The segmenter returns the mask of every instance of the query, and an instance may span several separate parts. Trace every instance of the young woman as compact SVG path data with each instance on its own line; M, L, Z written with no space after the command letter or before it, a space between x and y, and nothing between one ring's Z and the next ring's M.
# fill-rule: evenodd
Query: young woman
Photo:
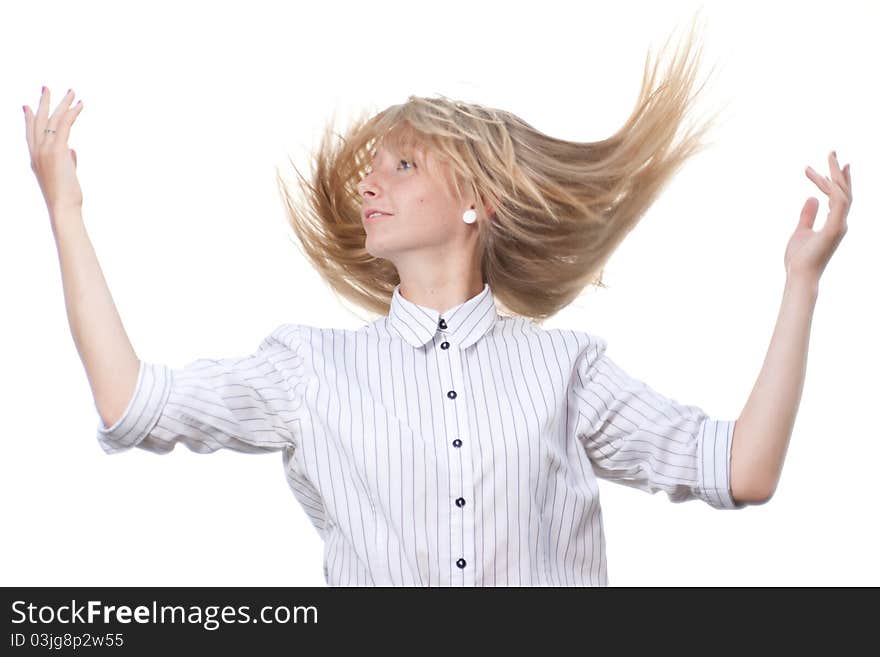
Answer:
M83 225L75 155L66 140L83 104L69 108L72 90L49 117L49 92L44 88L36 115L24 108L32 166L46 201L58 247L70 324L99 412L98 440L108 454L135 447L165 454L181 443L194 451L281 452L287 482L325 543L324 572L329 585L481 586L538 585L605 586L608 581L597 477L667 496L675 503L698 499L718 509L739 509L769 500L778 482L803 382L810 317L821 273L844 234L851 197L850 171L829 157L830 178L807 168L807 175L830 200L831 212L821 232L811 230L819 202L808 198L784 258L788 278L783 307L763 370L743 412L736 420L711 418L699 408L669 399L626 373L607 356L605 339L584 331L541 328L540 324L601 280L602 267L686 159L699 150L706 126L675 139L690 104L695 70L689 38L660 83L649 57L637 106L619 132L602 141L581 144L547 136L509 112L442 98L415 97L354 123L339 142L326 130L301 199L280 184L291 221L307 256L336 292L379 316L354 332L289 323L278 327L248 356L219 359L200 358L179 369L138 360L120 321Z

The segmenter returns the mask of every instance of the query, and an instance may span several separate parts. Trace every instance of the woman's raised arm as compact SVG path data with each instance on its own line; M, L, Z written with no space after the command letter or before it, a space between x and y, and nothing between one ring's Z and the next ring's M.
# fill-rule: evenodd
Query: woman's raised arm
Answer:
M31 167L36 176L48 210L59 256L66 309L72 335L87 375L99 414L108 426L120 418L134 392L140 364L120 319L84 225L82 214L82 194L76 174L76 154L67 144L70 128L82 108L81 102L69 109L74 92L70 89L52 115L48 116L50 94L48 88L43 87L37 112L33 115L28 106L24 106L27 142L31 159Z
M85 368L97 409L106 426L110 426L121 417L134 392L140 366L140 362L131 344L114 303L82 220L81 212L76 209L69 209L57 214L53 220L69 325L78 352Z

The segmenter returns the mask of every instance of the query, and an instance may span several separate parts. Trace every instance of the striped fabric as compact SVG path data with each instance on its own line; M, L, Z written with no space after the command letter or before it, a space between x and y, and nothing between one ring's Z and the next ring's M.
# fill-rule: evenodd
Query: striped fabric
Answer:
M574 330L544 329L527 318L499 316L488 283L478 295L442 313L406 300L395 287L389 313L355 331L283 323L248 356L220 359L198 359L179 369L142 361L135 391L123 416L108 429L99 418L98 441L108 454L135 447L163 454L179 443L202 454L225 448L248 453L281 452L287 483L323 540L325 581L334 586L608 586L605 547L597 477L652 493L663 491L673 503L699 499L717 509L740 509L731 496L729 469L734 421L710 419L701 409L665 397L628 375L605 354L606 342L600 337Z

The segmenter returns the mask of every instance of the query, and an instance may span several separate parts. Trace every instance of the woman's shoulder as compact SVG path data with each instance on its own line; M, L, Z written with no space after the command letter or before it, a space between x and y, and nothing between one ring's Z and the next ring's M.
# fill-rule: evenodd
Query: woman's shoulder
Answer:
M503 333L517 333L542 340L547 340L574 345L580 348L596 347L603 351L607 344L606 340L598 333L591 331L575 329L567 327L555 327L549 328L531 318L516 316L500 318L495 328Z
M320 328L298 323L282 323L274 328L265 338L263 342L263 346L272 346L276 348L280 345L294 352L299 351L303 344L311 341L313 332L322 330Z
M320 346L330 344L331 340L350 338L367 329L367 326L356 329L350 329L334 327L322 327L299 323L281 323L264 340L268 343L280 344L294 350L304 344Z

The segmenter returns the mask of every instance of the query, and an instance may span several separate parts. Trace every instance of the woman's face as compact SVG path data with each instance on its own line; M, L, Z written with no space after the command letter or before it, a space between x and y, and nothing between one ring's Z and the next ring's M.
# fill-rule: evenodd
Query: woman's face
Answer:
M416 148L412 154L398 154L379 145L373 158L372 169L357 186L362 199L362 210L374 208L391 214L372 218L361 217L366 233L366 248L371 255L411 265L413 257L447 250L463 240L474 227L461 221L461 215L469 205L455 198L447 166L442 168L426 149Z

